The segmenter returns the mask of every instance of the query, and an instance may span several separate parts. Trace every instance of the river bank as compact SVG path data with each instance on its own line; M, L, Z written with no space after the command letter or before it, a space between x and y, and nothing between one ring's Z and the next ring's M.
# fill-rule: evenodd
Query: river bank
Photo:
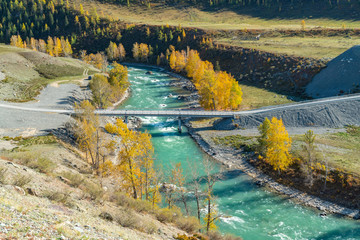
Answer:
M219 162L225 165L232 170L240 170L244 172L248 175L253 178L257 185L265 187L271 191L290 199L299 204L317 209L321 211L320 215L326 215L326 213L339 214L354 219L360 219L360 211L355 209L348 208L334 202L329 202L318 197L285 185L279 183L250 164L247 159L249 156L241 151L223 147L220 147L212 141L212 137L216 136L216 130L212 127L205 127L206 131L197 128L193 126L190 119L186 119L184 122L190 135L203 151ZM180 78L180 83L172 83L176 86L180 86L189 91L193 91L191 93L198 96L192 99L192 101L197 101L199 98L195 89L187 88L187 85L192 84L190 80L180 75L172 73L171 76ZM334 131L332 129L320 128L320 132Z
M240 170L225 171L223 179L216 184L214 191L220 213L226 217L221 219L217 225L222 233L230 233L248 239L267 239L271 240L286 239L321 239L325 236L345 236L352 237L360 235L355 221L343 218L337 218L332 215L321 217L312 210L302 206L270 192L263 188L259 188L251 178ZM181 163L188 180L192 180L191 169L203 169L203 161L207 156L188 134L188 130L184 127L182 134L178 133L176 119L159 117L141 117L142 123L141 131L146 131L152 135L152 141L154 149L154 164L162 170L165 176L169 176L175 164ZM175 109L188 108L188 103L178 99L178 95L189 94L181 87L172 87L172 82L177 81L174 77L166 74L164 70L148 66L131 66L129 70L129 79L132 93L130 98L118 108L125 110L134 110ZM217 172L222 166L218 161L214 162ZM191 199L189 205L195 204ZM201 123L207 120L200 120ZM350 229L348 232L343 229ZM152 74L147 73L152 70Z
M288 199L300 204L320 210L322 215L323 214L329 213L342 215L354 219L360 219L360 211L358 210L347 208L335 203L323 200L317 197L279 183L274 180L251 165L247 160L247 154L242 151L230 148L220 147L210 139L216 135L208 132L199 131L193 127L190 121L186 121L185 125L188 129L189 133L199 146L202 149L213 158L226 166L232 170L240 170L251 176L257 185L267 188L271 191L284 196Z

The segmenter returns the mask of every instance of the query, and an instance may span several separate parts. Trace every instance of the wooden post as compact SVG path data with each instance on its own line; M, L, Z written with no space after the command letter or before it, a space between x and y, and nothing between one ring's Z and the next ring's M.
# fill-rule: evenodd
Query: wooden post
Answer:
M127 125L128 121L128 116L124 116L124 121Z

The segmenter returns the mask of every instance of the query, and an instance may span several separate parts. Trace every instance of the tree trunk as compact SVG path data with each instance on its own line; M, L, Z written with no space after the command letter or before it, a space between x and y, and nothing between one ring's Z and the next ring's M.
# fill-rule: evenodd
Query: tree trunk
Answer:
M211 220L211 201L209 196L208 198L208 207L207 205L208 209L208 211L207 215L208 213L206 227L207 232L209 232Z
M197 190L195 194L196 198L197 210L198 220L200 221L201 220L200 209L200 201L198 193L198 192Z

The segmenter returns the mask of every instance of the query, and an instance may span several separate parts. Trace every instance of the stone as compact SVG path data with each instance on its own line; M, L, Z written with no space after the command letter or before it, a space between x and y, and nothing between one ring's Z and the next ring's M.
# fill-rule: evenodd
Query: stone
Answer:
M319 214L322 218L323 217L327 216L327 213L325 212L323 212Z
M98 216L101 218L108 221L113 221L113 219L112 215L107 212L103 212Z
M26 193L24 189L18 186L14 186L14 189L19 193L22 195L26 195Z
M71 181L61 176L58 176L59 179L63 182L69 185L71 185Z
M27 193L34 196L38 196L38 194L36 190L31 188L27 188L26 191Z

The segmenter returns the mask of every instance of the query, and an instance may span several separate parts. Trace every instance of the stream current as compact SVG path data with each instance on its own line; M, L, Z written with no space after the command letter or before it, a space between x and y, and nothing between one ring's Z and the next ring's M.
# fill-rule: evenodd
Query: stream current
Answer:
M301 206L256 186L249 176L237 170L237 174L229 174L214 186L214 194L217 198L218 212L226 216L216 224L222 233L230 233L241 237L246 240L287 239L360 239L360 222L348 219L331 216L321 217L318 211ZM191 181L190 169L196 166L200 169L202 168L202 159L206 156L188 134L185 126L182 133L177 133L177 119L154 117L142 117L143 125L141 131L148 131L152 136L152 141L155 151L155 165L161 165L166 175L175 163L181 162L183 169L188 181ZM147 109L152 110L180 108L186 104L182 101L177 99L177 94L183 90L169 86L169 82L175 79L159 68L133 66L129 64L129 79L131 83L131 96L118 109L129 109L138 110ZM147 71L153 71L151 75L146 74ZM195 208L193 208L193 215L195 215Z

